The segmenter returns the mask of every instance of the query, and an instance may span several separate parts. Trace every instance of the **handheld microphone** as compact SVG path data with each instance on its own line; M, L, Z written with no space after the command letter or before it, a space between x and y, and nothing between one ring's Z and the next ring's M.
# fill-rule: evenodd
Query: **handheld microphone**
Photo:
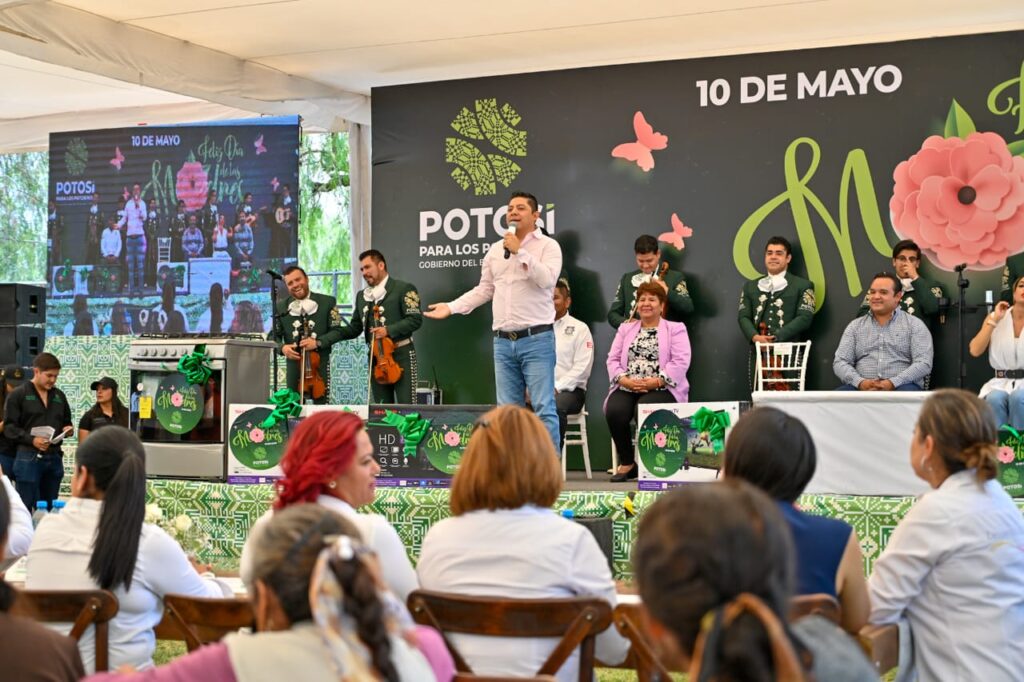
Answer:
M271 269L264 270L267 275L269 275L273 279L279 280L283 280L283 276L276 271Z
M510 222L508 225L508 231L515 235L517 231L518 225L516 222ZM511 254L510 250L506 247L504 250L504 258L509 259Z

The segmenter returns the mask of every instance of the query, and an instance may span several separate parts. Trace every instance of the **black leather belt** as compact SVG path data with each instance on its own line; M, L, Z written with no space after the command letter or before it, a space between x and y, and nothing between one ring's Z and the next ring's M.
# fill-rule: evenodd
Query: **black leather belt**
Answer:
M1024 379L1024 369L1017 369L1013 370L995 370L995 377L1002 379L1004 378L1009 379Z
M553 324L543 324L530 327L522 330L514 331L495 331L495 337L505 338L514 341L522 337L526 337L542 333L553 330Z

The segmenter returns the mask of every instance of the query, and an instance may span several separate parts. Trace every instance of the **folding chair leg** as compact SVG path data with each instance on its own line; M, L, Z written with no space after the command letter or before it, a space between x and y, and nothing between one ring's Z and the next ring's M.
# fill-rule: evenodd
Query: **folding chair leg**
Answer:
M563 442L561 452L561 466L563 481L567 481L567 444L564 439Z
M587 426L584 418L580 425L581 443L585 467L587 479L589 480L593 478L589 453L589 446L587 434Z

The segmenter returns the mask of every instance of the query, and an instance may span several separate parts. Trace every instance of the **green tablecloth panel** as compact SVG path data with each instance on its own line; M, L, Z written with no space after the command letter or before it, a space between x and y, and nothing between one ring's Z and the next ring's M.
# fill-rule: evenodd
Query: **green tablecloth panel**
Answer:
M232 561L238 558L251 525L269 506L274 491L270 486L234 486L182 481L151 481L149 486L150 500L158 502L169 514L188 513L210 537L209 551L201 558L207 561ZM798 501L807 512L843 519L852 525L857 532L865 560L865 571L869 573L896 525L912 506L913 498L807 495ZM385 515L398 531L413 562L417 560L423 540L431 525L450 515L447 489L380 489L370 510ZM611 517L613 524L613 567L616 578L629 580L632 576L629 555L636 530L636 519L622 508L627 496L620 492L562 492L555 505L557 509L572 508L577 516ZM639 515L654 501L659 493L641 492L634 497L634 507ZM1024 500L1017 500L1018 506L1024 509Z

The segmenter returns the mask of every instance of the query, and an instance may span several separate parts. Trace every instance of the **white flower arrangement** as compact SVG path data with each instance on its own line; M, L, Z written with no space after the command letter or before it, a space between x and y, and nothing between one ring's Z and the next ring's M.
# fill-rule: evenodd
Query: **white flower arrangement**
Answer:
M209 545L209 538L199 528L187 514L180 514L174 517L168 517L157 503L146 504L144 521L158 526L178 542L186 553L194 557L201 550Z

